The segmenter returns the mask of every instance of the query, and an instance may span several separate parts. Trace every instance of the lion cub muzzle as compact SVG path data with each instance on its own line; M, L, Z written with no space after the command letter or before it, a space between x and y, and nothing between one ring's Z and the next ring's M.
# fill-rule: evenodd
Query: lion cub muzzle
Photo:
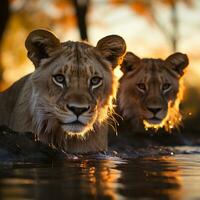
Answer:
M77 117L77 118L82 114L86 112L90 109L90 106L88 105L81 105L67 104L67 106L68 110L69 110L74 113Z
M164 100L158 97L154 97L154 96L146 99L145 108L146 112L145 116L144 116L147 121L152 124L157 124L161 123L164 118L166 117L167 113L167 102L164 102Z
M92 127L93 121L96 120L96 116L94 107L89 100L86 95L76 95L73 93L72 97L67 96L69 97L66 100L65 107L66 113L67 111L67 115L65 118L61 123L61 125L64 131L65 131L77 134L78 132L82 132L87 129Z

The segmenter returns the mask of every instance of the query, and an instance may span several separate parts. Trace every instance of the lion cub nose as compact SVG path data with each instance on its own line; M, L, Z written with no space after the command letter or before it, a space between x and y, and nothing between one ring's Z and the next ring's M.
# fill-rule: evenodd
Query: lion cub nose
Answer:
M79 105L81 106L76 105L78 106L67 104L67 108L71 111L77 116L81 115L82 114L90 109L90 106L83 106Z
M155 115L160 111L163 109L159 107L157 108L147 107L147 109Z

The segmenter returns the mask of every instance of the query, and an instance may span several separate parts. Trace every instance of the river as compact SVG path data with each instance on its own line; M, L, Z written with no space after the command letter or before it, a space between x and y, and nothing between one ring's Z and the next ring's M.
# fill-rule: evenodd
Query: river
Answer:
M116 200L149 199L167 199L182 200L200 199L200 147L184 146L180 147L173 147L175 154L171 155L145 156L122 158L115 156L102 156L99 158L89 157L78 159L67 160L63 162L34 163L29 163L5 164L0 166L0 199L45 199L90 200Z

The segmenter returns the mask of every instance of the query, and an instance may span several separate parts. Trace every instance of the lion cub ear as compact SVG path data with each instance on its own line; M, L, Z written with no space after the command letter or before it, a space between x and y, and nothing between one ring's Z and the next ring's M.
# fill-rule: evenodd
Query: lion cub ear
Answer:
M31 32L28 36L25 42L25 46L28 52L27 54L29 58L33 63L35 66L37 68L39 64L42 59L49 58L52 52L59 48L61 45L59 39L50 32L46 30L39 29Z
M176 53L175 53L169 56L165 61L168 63L169 63L169 67L173 70L176 71L181 77L184 73L184 69L188 66L189 62L188 56L185 54L183 54L178 52Z
M126 44L123 38L117 35L109 35L99 40L96 47L101 53L105 59L109 61L112 65L113 69L114 68L119 64L121 63L124 55L126 51Z
M121 69L123 73L126 73L132 71L140 62L140 58L131 52L127 52L125 56L121 65Z

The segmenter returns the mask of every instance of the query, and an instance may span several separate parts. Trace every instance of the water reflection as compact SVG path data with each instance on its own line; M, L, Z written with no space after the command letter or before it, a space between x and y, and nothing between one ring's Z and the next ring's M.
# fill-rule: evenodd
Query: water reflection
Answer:
M0 187L1 199L8 199L12 198L27 199L33 198L40 199L98 199L111 199L115 200L120 198L120 194L118 194L117 189L121 187L121 184L117 182L121 175L121 171L116 169L118 164L122 163L122 161L100 160L83 160L81 161L69 162L62 164L58 164L50 166L43 166L35 167L31 166L24 168L9 169L4 170L0 172Z
M117 169L117 166L125 162L121 161L103 160L102 160L102 161L98 163L94 162L83 161L81 164L83 175L82 173L82 178L86 180L89 183L87 188L89 193L91 193L94 199L110 199L114 200L118 199L122 199L122 196L118 193L118 189L123 188L123 185L119 183L119 178L121 177L122 171Z
M130 160L128 165L119 167L121 171L123 171L122 177L121 177L120 181L123 185L127 185L121 190L118 191L129 199L133 198L141 198L164 199L182 199L182 184L181 171L177 165L176 160L172 157L160 157L158 158L150 158L142 159Z
M145 158L125 160L115 160L111 159L103 160L86 160L72 161L64 163L53 163L52 165L48 165L32 166L34 165L19 166L9 169L0 169L0 199L66 199L73 200L98 199L102 200L133 199L183 199L185 194L183 177L184 169L180 160L176 161L174 157L158 157L156 158Z

